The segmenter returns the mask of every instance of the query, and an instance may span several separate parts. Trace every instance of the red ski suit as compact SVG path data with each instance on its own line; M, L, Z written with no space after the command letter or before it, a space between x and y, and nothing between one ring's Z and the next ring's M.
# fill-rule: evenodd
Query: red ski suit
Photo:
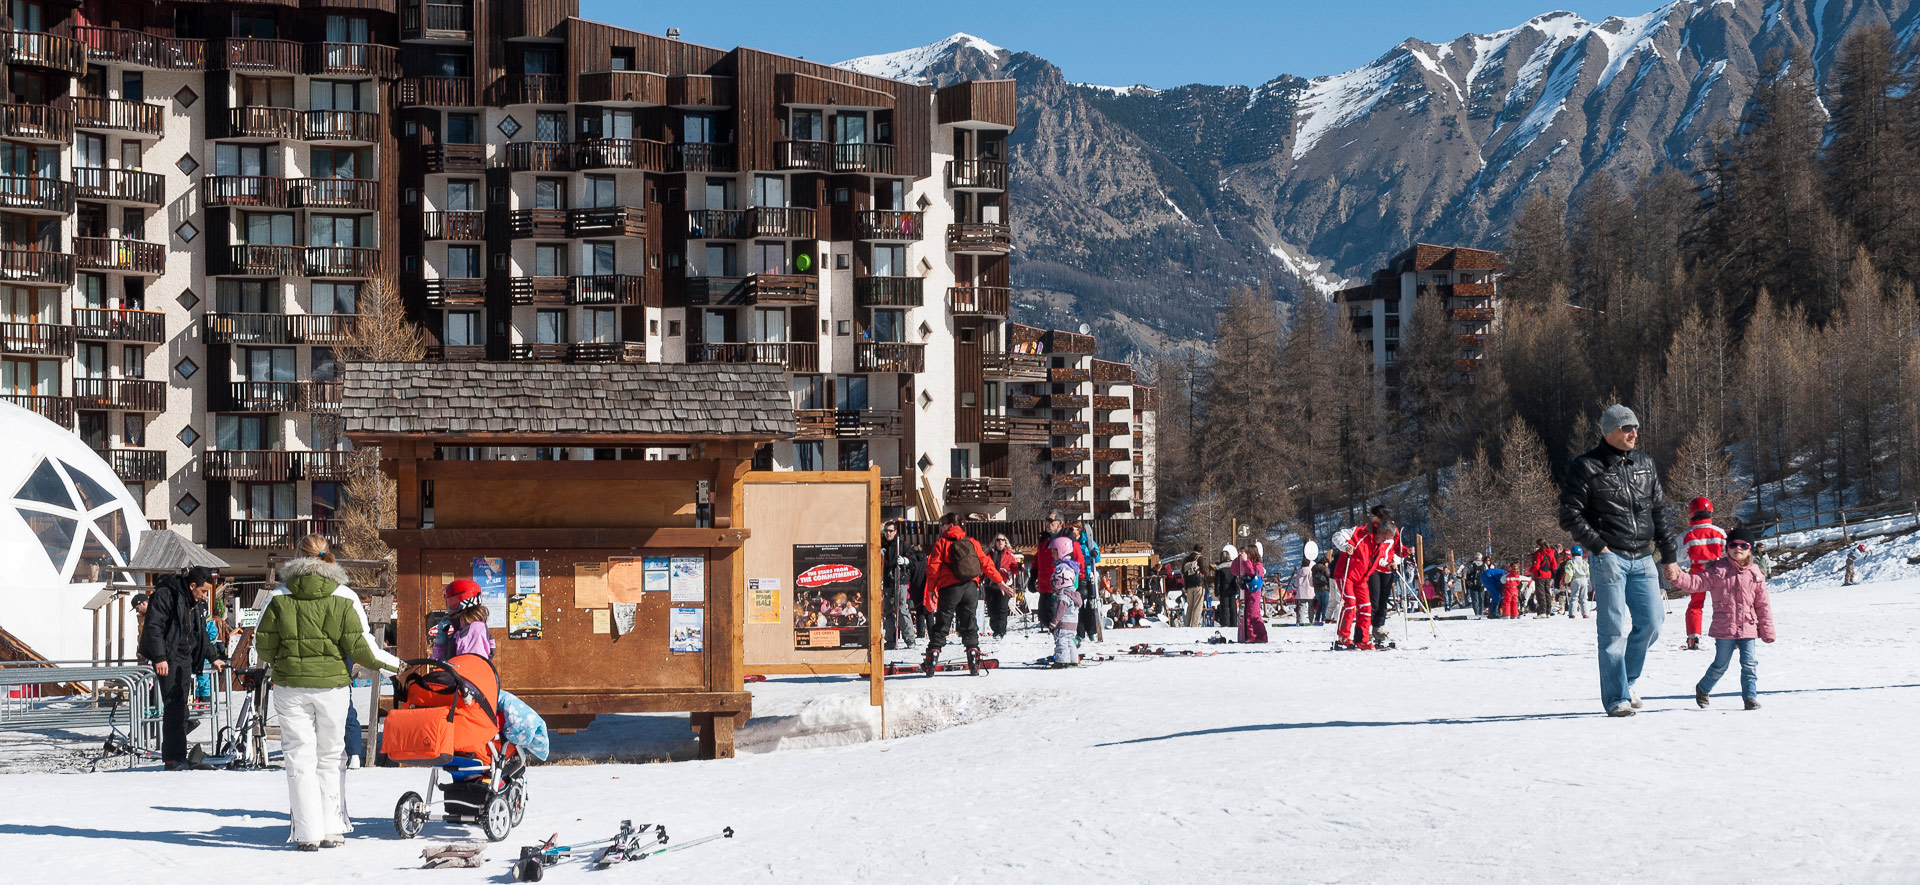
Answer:
M1520 597L1523 583L1528 579L1516 574L1509 574L1505 579L1502 597L1502 617L1510 619L1519 617L1520 609Z
M1371 525L1362 525L1353 530L1351 541L1354 550L1335 563L1333 578L1338 581L1344 602L1337 634L1339 640L1371 645L1371 616L1372 612L1369 581L1379 557L1379 542Z
M1689 530L1682 538L1685 554L1690 563L1689 572L1696 575L1702 573L1706 565L1725 557L1726 533L1708 518L1694 520ZM1687 634L1691 638L1701 635L1707 593L1702 592L1691 595L1685 618Z

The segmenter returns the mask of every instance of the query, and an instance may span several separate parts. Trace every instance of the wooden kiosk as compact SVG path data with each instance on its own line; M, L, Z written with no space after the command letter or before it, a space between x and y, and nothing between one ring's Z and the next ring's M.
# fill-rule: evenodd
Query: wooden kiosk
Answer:
M444 585L459 577L481 583L503 685L540 712L554 730L582 729L601 713L689 712L703 759L733 756L733 729L751 714L751 695L743 690L741 604L745 586L744 480L756 445L793 434L787 377L777 367L641 364L354 363L348 375L342 408L349 436L359 446L379 446L384 470L397 482L396 528L381 534L397 555L396 621L402 658L427 657L429 616L442 607ZM578 448L615 451L619 460L549 460L536 457ZM680 460L643 460L664 448L687 457ZM520 458L461 461L479 455Z

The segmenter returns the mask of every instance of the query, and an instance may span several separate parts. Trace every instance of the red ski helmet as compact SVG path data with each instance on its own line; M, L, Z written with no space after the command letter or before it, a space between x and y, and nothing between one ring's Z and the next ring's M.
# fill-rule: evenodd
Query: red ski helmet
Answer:
M1690 510L1695 513L1704 512L1712 513L1713 507L1712 503L1709 498L1702 496L1693 499L1690 506Z
M448 584L445 590L445 600L448 610L457 611L478 604L481 593L481 588L475 581L468 579L458 579Z

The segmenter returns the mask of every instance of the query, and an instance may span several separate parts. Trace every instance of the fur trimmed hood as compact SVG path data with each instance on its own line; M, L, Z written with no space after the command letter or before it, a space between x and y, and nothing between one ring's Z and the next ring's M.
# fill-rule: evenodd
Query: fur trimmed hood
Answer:
M309 557L292 560L279 567L278 571L282 580L291 587L298 578L316 576L332 581L336 586L344 586L348 584L348 576L344 568L337 563L326 561L322 559Z

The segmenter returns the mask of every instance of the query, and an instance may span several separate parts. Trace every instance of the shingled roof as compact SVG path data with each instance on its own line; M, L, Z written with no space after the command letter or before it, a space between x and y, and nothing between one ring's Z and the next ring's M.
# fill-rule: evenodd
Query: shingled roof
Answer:
M507 434L552 437L585 435L658 438L664 440L699 438L774 439L793 435L794 417L786 372L771 365L641 364L548 364L460 362L356 362L347 371L341 412L348 433L365 436L422 435L453 437Z

